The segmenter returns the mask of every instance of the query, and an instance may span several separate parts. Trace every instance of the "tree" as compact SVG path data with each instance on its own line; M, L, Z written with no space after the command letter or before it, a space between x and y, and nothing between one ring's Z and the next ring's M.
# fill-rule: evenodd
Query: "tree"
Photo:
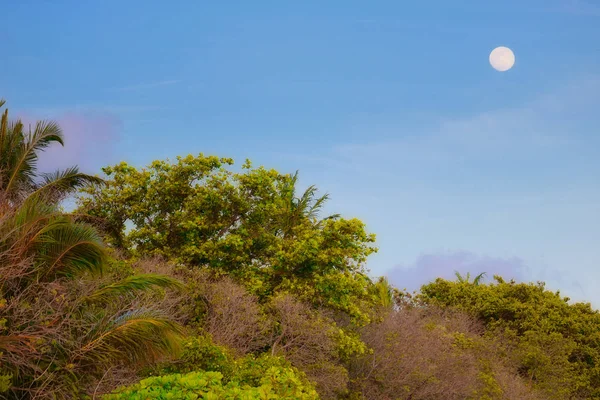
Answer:
M279 291L290 292L316 305L332 307L364 320L368 319L363 309L373 300L369 289L371 283L365 274L364 263L368 255L377 250L373 247L374 235L367 233L363 223L356 219L347 220L335 216L319 219L319 212L328 196L316 197L316 188L310 187L300 198L296 196L297 175L282 174L274 170L255 168L247 160L240 173L232 172L227 167L233 164L232 159L200 156L179 157L176 163L156 160L145 169L137 169L124 163L102 169L107 176L107 185L93 185L79 201L81 212L89 214L99 221L109 243L134 255L161 255L192 268L205 268L216 274L227 274L241 282L263 301Z

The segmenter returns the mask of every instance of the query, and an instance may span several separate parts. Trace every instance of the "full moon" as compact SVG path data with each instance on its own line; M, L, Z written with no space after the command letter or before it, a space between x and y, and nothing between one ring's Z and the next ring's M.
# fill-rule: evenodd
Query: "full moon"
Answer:
M515 63L515 56L512 50L506 47L501 46L496 48L491 52L489 57L489 61L493 68L498 71L503 72L507 71L513 67Z

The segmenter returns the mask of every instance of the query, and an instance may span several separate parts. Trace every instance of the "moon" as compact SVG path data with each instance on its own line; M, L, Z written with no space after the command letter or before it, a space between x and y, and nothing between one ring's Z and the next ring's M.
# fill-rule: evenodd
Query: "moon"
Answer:
M507 71L513 67L515 63L515 56L512 49L502 46L496 48L490 53L489 57L489 61L492 67L498 71L503 72Z

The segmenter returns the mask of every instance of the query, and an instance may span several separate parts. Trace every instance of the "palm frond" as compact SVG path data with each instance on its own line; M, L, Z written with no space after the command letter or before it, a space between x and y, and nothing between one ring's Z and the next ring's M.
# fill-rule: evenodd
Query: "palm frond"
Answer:
M21 183L26 182L31 184L37 169L38 152L46 148L53 143L58 143L64 146L63 135L61 129L55 122L49 121L38 121L33 132L29 133L28 137L18 144L13 143L12 149L3 149L2 152L12 153L13 157L9 170L9 176L6 183L5 190L10 193L13 190ZM24 137L23 133L18 133L18 126L19 122L12 127L12 132L8 135Z
M94 184L99 185L104 183L104 180L98 177L81 173L77 167L72 167L67 169L50 173L42 174L42 182L36 186L39 187L32 193L37 194L42 194L46 196L50 196L53 200L58 200L82 187Z
M0 232L0 238L2 243L6 246L12 246L18 248L20 254L25 254L32 248L29 246L35 243L35 238L43 234L48 222L61 216L56 207L45 202L38 196L30 196L15 208L11 210L10 214L3 220Z
M475 277L473 281L473 285L477 286L478 285L482 282L486 275L486 272L483 272L481 273Z
M58 143L64 147L63 135L62 130L56 122L52 121L37 121L35 128L28 144L35 150L42 150L54 142Z
M145 291L160 288L166 288L181 289L185 286L181 282L173 278L164 275L154 274L140 274L126 278L122 280L106 286L98 290L86 298L85 301L92 302L107 302L113 300L118 297L133 297L140 291Z
M67 218L51 220L45 228L44 234L37 239L37 260L44 275L59 273L60 274L75 275L85 272L96 273L102 273L105 257L105 249L99 234L92 226L82 223L73 222Z
M126 360L138 364L155 361L165 356L176 354L180 351L184 332L182 327L166 318L155 313L144 310L136 310L124 314L95 330L93 335L81 349L78 357L97 363L112 363L122 360Z
M466 272L468 273L464 276L462 275L457 271L455 271L455 275L459 283L469 283L470 273Z

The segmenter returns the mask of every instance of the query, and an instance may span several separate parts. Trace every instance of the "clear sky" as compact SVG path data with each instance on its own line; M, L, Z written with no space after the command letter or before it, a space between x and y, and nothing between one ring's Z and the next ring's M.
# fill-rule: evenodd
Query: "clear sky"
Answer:
M368 265L374 275L388 274L397 286L412 288L438 275L451 277L453 270L496 273L527 280L546 280L550 287L600 306L600 147L600 3L594 0L416 1L246 1L242 2L152 1L11 0L2 3L0 74L0 96L6 98L11 111L26 119L53 118L62 123L68 139L66 150L48 154L43 164L47 168L77 163L90 172L122 159L140 166L152 160L200 152L243 159L287 172L299 170L303 185L315 184L332 196L328 210L363 219L378 237L379 253L371 258ZM512 48L517 58L514 68L501 74L488 64L488 53L499 45Z

